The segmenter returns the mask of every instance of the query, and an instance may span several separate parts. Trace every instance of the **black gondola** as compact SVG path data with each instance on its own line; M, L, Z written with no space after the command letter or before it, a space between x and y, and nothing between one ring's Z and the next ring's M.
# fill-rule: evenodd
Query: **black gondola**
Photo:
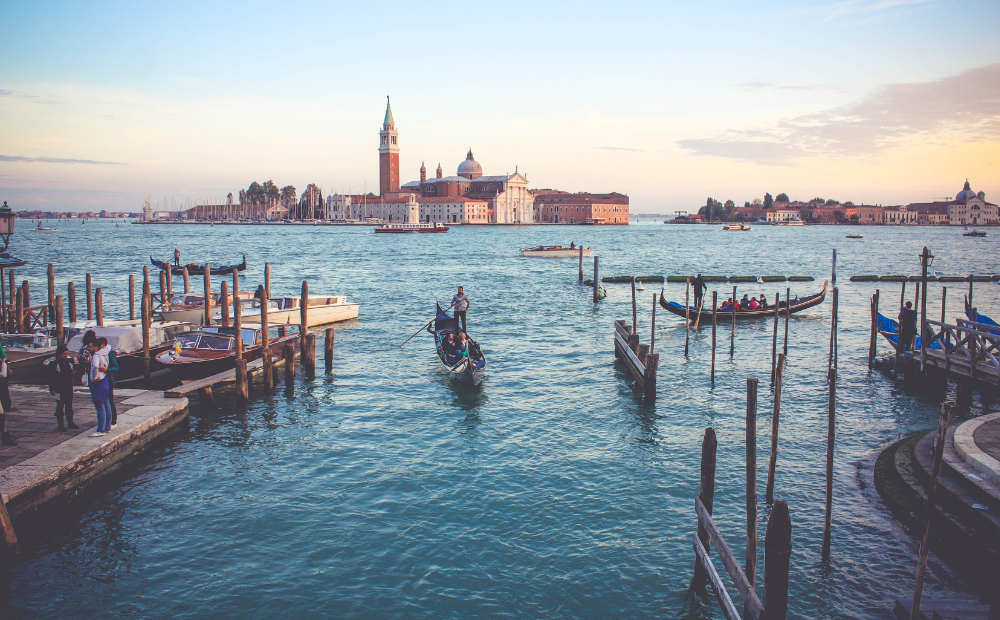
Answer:
M458 334L458 329L455 319L451 316L437 302L436 306L437 314L432 326L427 328L434 336L437 356L450 377L458 381L474 386L480 384L484 377L487 366L487 361L478 344L474 343L470 346L467 355L448 356L443 349L443 339L450 333Z
M824 301L827 290L828 283L824 282L823 290L817 294L791 300L789 311L792 314L820 304ZM774 305L765 310L739 310L736 314L737 320L774 317L775 312ZM680 317L685 317L685 306L676 302L667 302L664 297L662 288L659 302L662 308ZM731 321L733 312L729 310L718 310L719 322ZM712 316L712 308L704 308L701 314L701 323L705 324L706 318L710 323ZM697 316L699 309L695 306L690 306L690 315L692 319ZM779 302L779 307L783 315L786 302Z
M204 272L204 264L191 263L185 266L172 266L168 263L164 261L157 261L150 256L151 263L156 267L165 271L169 268L173 275L183 275L184 269L188 269L189 274L198 274ZM212 268L210 266L210 274L215 275L221 275L230 274L234 269L241 272L245 270L247 266L245 254L242 263L235 265L229 265Z

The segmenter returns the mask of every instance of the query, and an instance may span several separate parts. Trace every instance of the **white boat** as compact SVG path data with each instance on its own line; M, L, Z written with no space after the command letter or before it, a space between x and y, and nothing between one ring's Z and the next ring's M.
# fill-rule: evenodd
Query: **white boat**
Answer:
M569 248L565 248L559 245L547 246L542 245L531 248L520 250L522 257L544 257L555 258L578 257L581 251L581 247ZM592 252L592 248L583 248L583 255L587 256Z
M172 296L166 305L153 310L158 313L163 321L173 321L199 323L203 322L204 314L204 294L180 293ZM220 302L220 293L211 293L210 298L210 307L217 307ZM249 302L253 295L251 291L240 291L239 298L245 303ZM234 298L230 292L230 304L234 303Z
M751 226L747 224L743 223L738 223L734 224L731 224L723 227L723 230L730 231L747 231L751 230Z
M44 370L44 364L54 357L58 342L55 338L43 333L25 334L5 334L0 334L0 342L6 354L10 370L10 381L16 383L30 383L43 381L45 377Z
M803 226L806 224L802 220L796 217L794 217L788 220L775 220L771 225L792 226Z
M36 228L30 229L33 232L57 232L57 229L48 227L43 227L40 219L37 223Z
M348 302L346 296L308 296L307 328L354 319L359 316L359 304ZM282 324L299 325L301 316L300 297L270 297L268 304L268 324ZM259 299L255 298L249 301L245 301L241 307L241 321L261 322ZM222 317L220 312L213 315L213 321L221 321ZM230 310L230 322L234 317L233 310Z

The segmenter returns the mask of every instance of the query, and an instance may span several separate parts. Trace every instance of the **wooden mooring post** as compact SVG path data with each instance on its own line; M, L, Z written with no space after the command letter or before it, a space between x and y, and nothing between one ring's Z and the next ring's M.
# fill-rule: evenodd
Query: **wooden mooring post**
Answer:
M579 281L582 285L584 279L583 275L584 269L583 265L584 255L584 248L581 243L579 250L579 273L578 275Z
M183 279L184 293L186 294L190 293L190 273L186 265L183 269Z
M656 343L651 339L651 345L641 345L634 326L628 326L624 320L615 320L614 325L615 332L614 341L616 359L621 359L631 376L637 380L643 390L644 398L650 401L656 397L656 379L659 355L652 352L651 347ZM653 324L655 328L655 317Z
M870 371L873 368L877 350L878 322L879 300L880 291L877 288L871 299L871 322L869 346L868 357L868 367Z
M104 327L103 304L103 297L102 290L99 286L95 291L95 302L96 324L99 327Z
M771 373L770 383L773 387L775 380L775 375L777 356L777 344L778 328L780 316L780 293L776 293L775 303L772 348ZM787 298L786 300L786 306L788 303Z
M788 336L790 312L790 288L786 288L786 306L784 316L784 334L783 353L787 359L788 354Z
M941 470L946 437L952 405L945 403L942 408L939 420L939 427L935 444L933 464L927 494L923 523L923 531L918 554L918 558L910 616L911 620L918 620L925 617L920 611L923 584L925 576L928 558L931 521L935 510L935 503Z
M240 401L247 401L249 397L249 388L247 362L243 355L243 351L241 309L241 305L237 302L233 307L234 316L233 327L234 325L236 352L235 373L237 397Z
M64 312L64 304L62 296L56 296L55 300L56 316L56 335L58 344L65 344Z
M830 351L828 361L828 382L829 386L827 444L826 465L826 491L824 529L822 548L822 560L829 561L832 531L833 477L836 422L836 395L837 373L838 288L834 286L831 322Z
M269 393L273 392L275 379L273 374L274 370L273 365L273 358L270 350L269 339L269 330L268 307L267 299L265 289L263 285L259 285L257 291L258 296L261 300L261 306L262 348L263 370L265 390Z
M778 357L776 372L773 409L771 424L771 445L765 496L765 501L770 504L773 500L773 494L778 448L779 428L780 410L782 387L782 379L786 356L782 353Z
M87 273L85 277L87 313L87 321L93 320L93 308L92 285L92 279L91 274Z
M304 348L302 352L302 360L305 373L310 377L314 377L315 373L315 357L316 351L315 334L310 332L305 335L304 342Z
M69 319L70 323L77 323L77 308L75 287L73 282L68 282L67 289Z
M756 439L757 395L758 379L750 376L747 380L747 398L745 440L746 460L746 502L747 536L745 558L745 572L750 588L754 590L756 576L758 531L757 526L756 454ZM744 608L744 617L749 616L749 606L745 601Z
M50 263L47 268L47 282L48 304L47 313L48 322L51 326L55 321L55 277L54 266Z
M732 318L731 335L730 358L734 356L735 335L736 327L736 318L738 305L737 292L737 287L733 286L733 293Z
M299 339L300 353L302 357L302 364L306 365L305 354L305 341L308 330L308 290L309 292L308 282L304 280L301 288L300 311L300 328ZM308 367L305 371L309 372Z
M143 372L144 378L148 380L150 377L150 339L149 332L151 320L152 308L151 297L148 279L144 281L141 300L141 321L142 335L143 357Z
M593 303L597 303L599 300L600 280L599 277L599 256L595 255L594 258L594 265L593 288Z
M135 321L135 280L134 275L129 275L128 282L129 306L129 321Z
M211 291L210 268L209 263L205 263L204 268L204 312L203 323L206 327L212 325L211 314Z
M686 330L685 335L685 341L684 354L686 358L689 353L690 322L690 290L691 284L690 277L686 277L685 309L685 326Z
M897 329L897 340L895 348L895 357L893 371L893 375L894 379L898 379L899 375L899 369L901 362L902 342L901 333L901 329ZM906 281L904 281L901 286L900 304L899 309L901 316L904 308L905 298Z
M333 328L326 328L325 332L324 349L324 356L326 372L328 373L332 373L335 331Z
M166 292L167 286L166 282L167 278L165 271L161 269L159 272L159 305L161 309L166 299Z
M230 308L228 283L224 278L220 285L220 298L221 320L221 324L223 328L228 328L230 325L230 320L229 318Z
M291 343L286 343L283 348L283 353L285 368L285 385L286 391L291 392L294 390L295 356L294 347Z
M711 372L710 376L712 385L714 385L715 365L716 358L717 330L717 291L713 290L712 295L712 342L711 365Z
M740 567L733 552L714 522L712 511L716 468L717 442L713 428L707 428L702 445L701 478L699 494L696 498L697 530L693 540L696 561L692 589L704 593L706 583L711 583L714 595L727 620L751 619L756 620L783 620L787 619L788 595L788 576L792 546L790 517L787 505L782 499L774 503L765 533L764 552L764 598L760 600L749 577ZM733 584L744 602L744 613L742 617L736 608L720 575L707 554L710 547L714 546Z
M632 316L633 320L632 325L632 333L638 335L637 314L636 294L635 281L636 283L635 276L632 276L631 281L631 289L632 311Z

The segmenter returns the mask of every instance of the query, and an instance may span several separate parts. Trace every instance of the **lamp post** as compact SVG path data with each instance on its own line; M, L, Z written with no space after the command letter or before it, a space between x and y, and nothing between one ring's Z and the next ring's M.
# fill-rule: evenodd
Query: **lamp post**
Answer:
M922 268L922 274L921 278L922 282L923 294L921 298L921 328L920 332L921 336L921 373L925 373L926 364L925 359L927 346L928 332L926 321L927 286L928 270L933 263L934 257L929 251L927 247L924 247L921 255L919 256Z
M13 233L16 216L5 200L0 210L0 239L2 239L2 248L0 248L0 324L2 324L3 331L6 331L7 325L7 311L5 283L5 267L13 267L23 265L24 263L15 259L11 259L7 252L10 237Z
M10 237L14 231L14 225L16 216L5 200L0 210L0 239L2 239L2 248L0 248L0 254L5 258L10 258L6 253L9 246Z

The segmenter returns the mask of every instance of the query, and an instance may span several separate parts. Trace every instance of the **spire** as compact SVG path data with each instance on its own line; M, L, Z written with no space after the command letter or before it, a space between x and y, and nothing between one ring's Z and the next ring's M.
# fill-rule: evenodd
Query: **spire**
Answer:
M391 106L389 100L389 96L387 96L387 107L384 119L383 125L387 127L394 125L394 122L391 110Z
M467 156L467 160L474 160L474 159L470 146Z
M442 178L443 176L443 170L441 166L440 161L436 171L436 177L438 178Z

